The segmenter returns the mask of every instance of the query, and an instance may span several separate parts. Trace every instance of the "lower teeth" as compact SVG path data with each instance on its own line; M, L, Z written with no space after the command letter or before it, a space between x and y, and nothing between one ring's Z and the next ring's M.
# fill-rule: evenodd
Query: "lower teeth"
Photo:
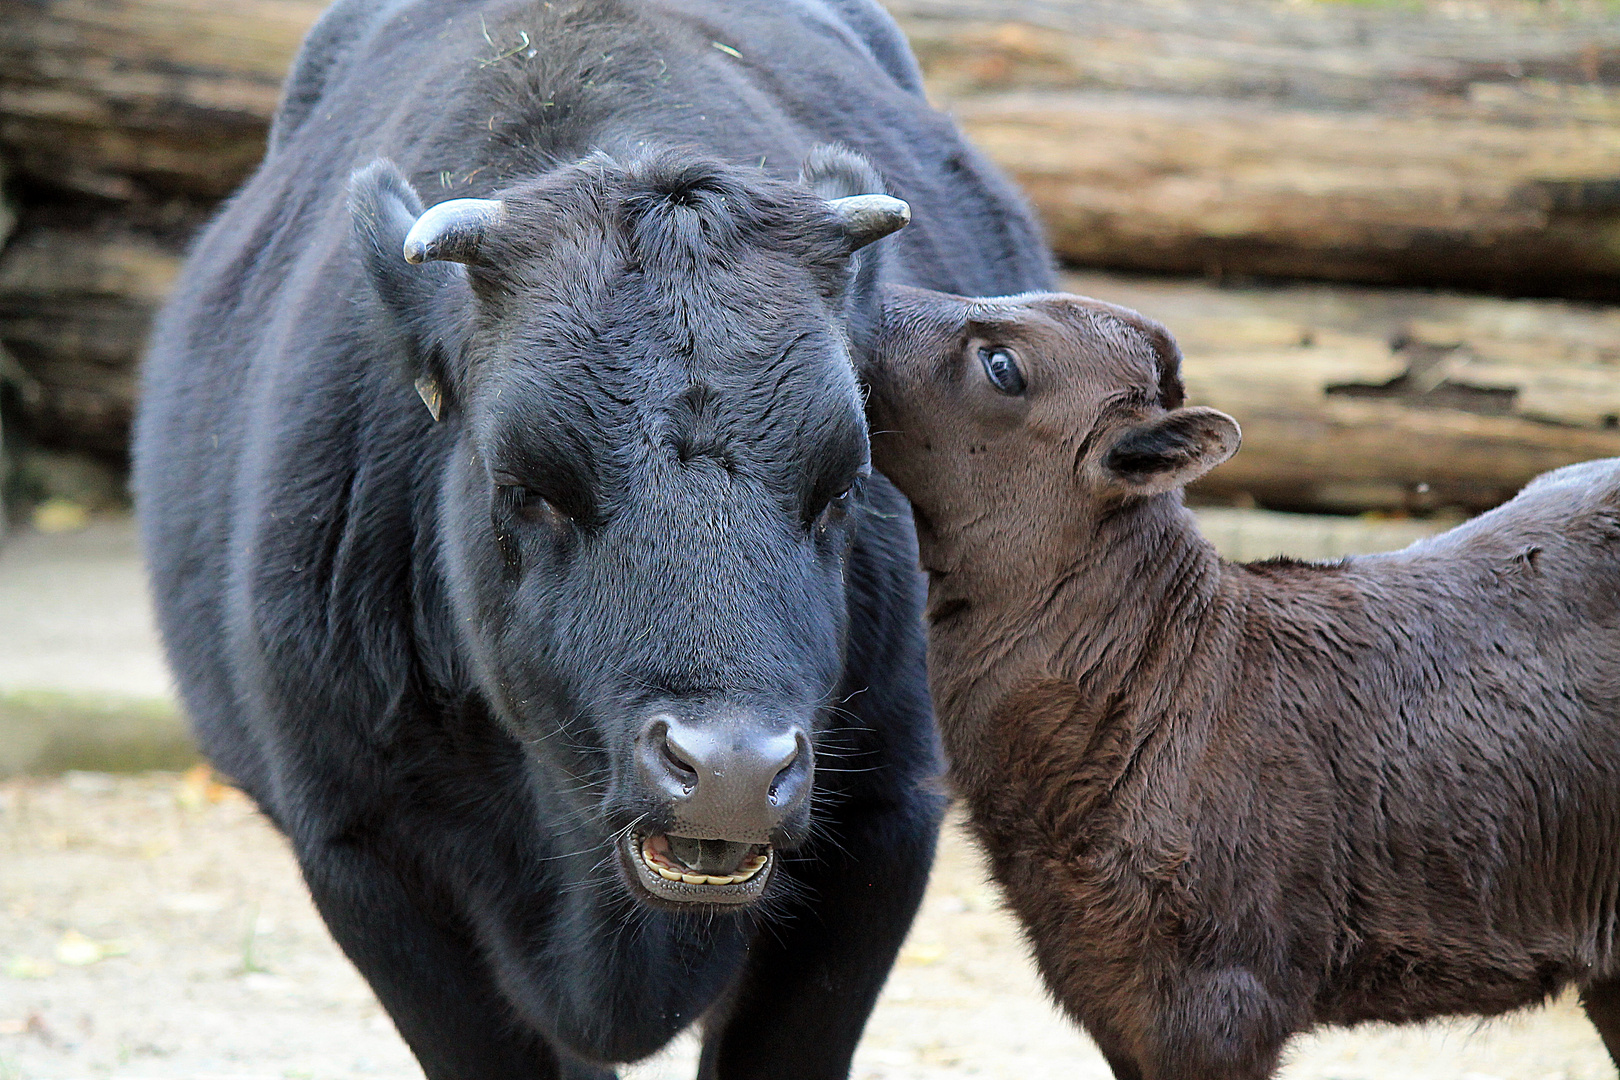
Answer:
M664 880L688 884L717 886L738 884L747 881L757 874L768 862L768 855L760 854L751 856L744 862L739 870L729 875L719 876L676 871L654 862L647 843L644 839L641 852L644 864Z

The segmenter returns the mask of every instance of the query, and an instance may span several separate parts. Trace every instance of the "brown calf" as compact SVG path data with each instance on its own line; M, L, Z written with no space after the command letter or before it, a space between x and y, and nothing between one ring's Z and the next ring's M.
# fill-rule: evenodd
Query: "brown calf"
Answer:
M1508 505L1402 552L1327 563L1223 563L1182 505L1181 488L1237 451L1237 423L1211 408L1184 408L1177 347L1163 328L1133 312L1079 297L1050 295L976 301L900 288L889 294L883 349L869 377L874 461L913 501L929 588L929 676L954 780L1054 995L1096 1040L1121 1079L1270 1077L1287 1038L1316 1024L1503 1013L1576 984L1612 1055L1620 1053L1620 460L1595 462L1543 475Z

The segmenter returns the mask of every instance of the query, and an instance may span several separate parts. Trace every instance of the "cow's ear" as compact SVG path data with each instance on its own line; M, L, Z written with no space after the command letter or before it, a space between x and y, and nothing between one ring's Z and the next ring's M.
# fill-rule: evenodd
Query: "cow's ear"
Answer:
M1242 442L1239 426L1230 416L1209 407L1178 408L1150 422L1126 430L1117 436L1102 456L1101 467L1109 482L1131 494L1146 496L1169 491L1194 481L1234 455Z
M423 204L408 180L391 161L380 159L354 173L348 185L352 235L369 281L402 341L408 376L436 421L457 397L461 352L471 315L472 295L462 268L445 261L427 261L418 266L407 261L406 242L425 215Z
M865 157L845 147L829 144L813 148L801 169L801 181L825 201L848 240L852 253L904 227L911 219L911 210L907 203L888 194L877 170Z
M851 240L852 258L842 300L843 314L857 367L864 365L876 343L881 320L878 292L886 246L871 243L909 221L909 206L897 199L888 198L882 177L867 158L843 146L828 144L812 148L801 169L801 182L833 208L835 216L848 217L860 236ZM894 216L899 224L889 221Z
M853 150L837 144L823 144L815 147L807 155L801 169L801 182L820 198L829 201L865 194L886 193L884 183L876 168L867 158Z

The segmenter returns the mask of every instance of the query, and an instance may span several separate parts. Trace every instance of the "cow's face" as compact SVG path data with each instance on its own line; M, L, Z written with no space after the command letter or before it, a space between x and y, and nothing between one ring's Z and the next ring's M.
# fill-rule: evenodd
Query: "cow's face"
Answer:
M867 430L850 356L849 307L876 301L852 295L850 224L809 191L724 169L654 162L627 170L599 158L507 195L480 229L469 279L475 299L450 408L460 443L440 495L440 519L457 620L487 696L550 779L607 827L623 879L640 899L663 905L738 905L759 898L770 881L775 851L801 844L809 832L818 725L839 692L847 617L844 564L860 516L862 479L869 473Z

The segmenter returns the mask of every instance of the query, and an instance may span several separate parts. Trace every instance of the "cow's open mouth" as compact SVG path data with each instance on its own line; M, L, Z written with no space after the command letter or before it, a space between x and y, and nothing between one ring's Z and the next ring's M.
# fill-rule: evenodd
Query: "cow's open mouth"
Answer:
M625 840L625 857L636 880L647 892L659 899L679 903L736 905L751 902L762 893L775 859L771 845L693 838L670 834L630 835Z

